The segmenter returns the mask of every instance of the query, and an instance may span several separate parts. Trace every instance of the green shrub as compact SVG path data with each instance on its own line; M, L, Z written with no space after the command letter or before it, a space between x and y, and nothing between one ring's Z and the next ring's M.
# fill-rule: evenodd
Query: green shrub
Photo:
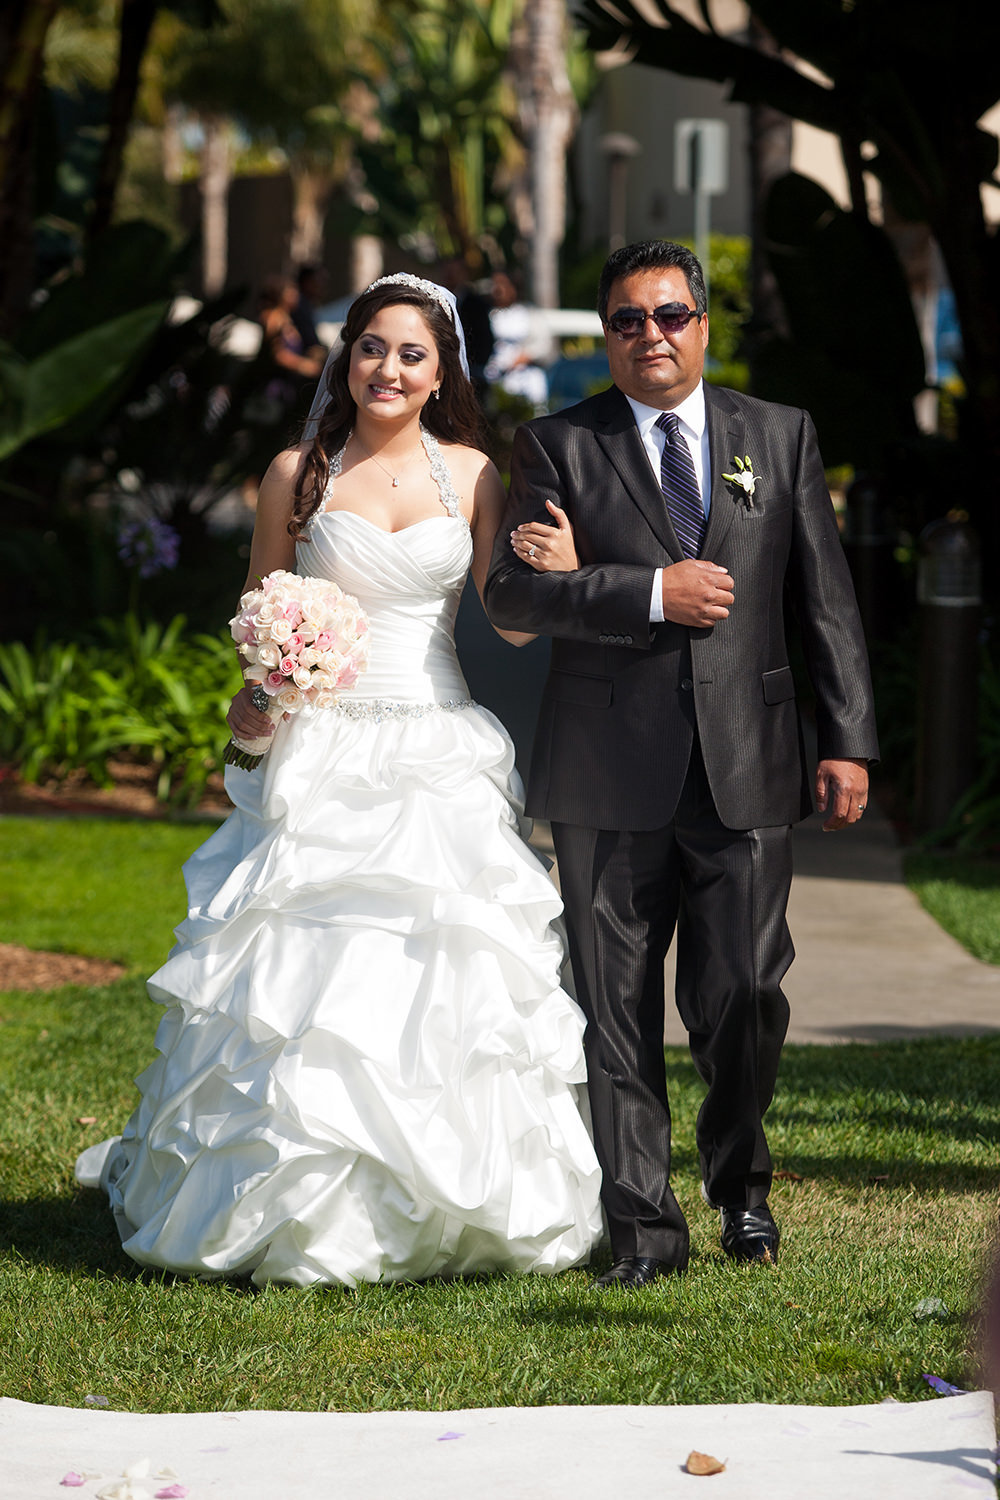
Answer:
M40 636L30 649L21 642L9 643L0 651L0 760L17 767L25 780L60 779L82 768L97 784L109 785L108 762L114 757L158 767L157 795L162 801L191 806L198 801L212 772L222 767L222 753L230 735L223 716L240 680L233 644L227 635L185 634L186 619L179 615L166 626L140 623L133 614L118 621L100 621L101 642L92 646L48 642Z

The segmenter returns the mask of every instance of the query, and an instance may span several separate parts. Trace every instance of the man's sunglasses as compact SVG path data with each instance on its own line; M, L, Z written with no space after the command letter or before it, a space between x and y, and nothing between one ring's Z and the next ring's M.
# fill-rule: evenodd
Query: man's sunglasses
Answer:
M678 302L673 302L658 307L648 314L641 309L629 307L618 309L607 318L607 326L621 339L630 339L640 334L644 329L647 319L651 318L660 332L664 334L677 334L683 331L691 319L699 316L698 311Z

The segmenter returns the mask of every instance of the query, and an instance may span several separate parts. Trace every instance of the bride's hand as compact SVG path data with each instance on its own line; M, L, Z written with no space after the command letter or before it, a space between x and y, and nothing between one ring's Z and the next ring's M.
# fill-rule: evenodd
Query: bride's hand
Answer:
M233 699L226 716L226 721L234 737L244 740L250 740L273 734L274 724L268 715L259 711L253 704L252 693L257 684L249 683L239 690Z
M573 529L564 511L549 499L545 505L556 521L554 526L533 522L519 526L511 535L511 544L517 556L536 571L576 571L580 566L575 547Z

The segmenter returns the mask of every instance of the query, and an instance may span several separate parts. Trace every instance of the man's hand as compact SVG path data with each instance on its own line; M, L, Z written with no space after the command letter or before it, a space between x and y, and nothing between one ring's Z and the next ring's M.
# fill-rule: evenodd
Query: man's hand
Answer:
M734 604L734 581L725 568L703 559L688 559L664 567L662 573L662 592L664 619L672 622L693 627L712 627L719 621L728 617L730 605Z
M862 759L827 759L819 762L816 774L816 798L818 810L829 814L823 825L824 831L835 831L859 820L867 804L869 780L866 761Z

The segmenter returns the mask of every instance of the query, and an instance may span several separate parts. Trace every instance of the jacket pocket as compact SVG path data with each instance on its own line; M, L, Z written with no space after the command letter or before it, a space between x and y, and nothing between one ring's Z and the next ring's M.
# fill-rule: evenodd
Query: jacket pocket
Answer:
M762 674L762 684L764 700L767 705L775 705L795 698L795 687L791 667L786 666Z
M553 670L550 674L550 684L553 695L560 703L599 708L610 707L612 700L612 679L604 677L595 677L562 670Z

